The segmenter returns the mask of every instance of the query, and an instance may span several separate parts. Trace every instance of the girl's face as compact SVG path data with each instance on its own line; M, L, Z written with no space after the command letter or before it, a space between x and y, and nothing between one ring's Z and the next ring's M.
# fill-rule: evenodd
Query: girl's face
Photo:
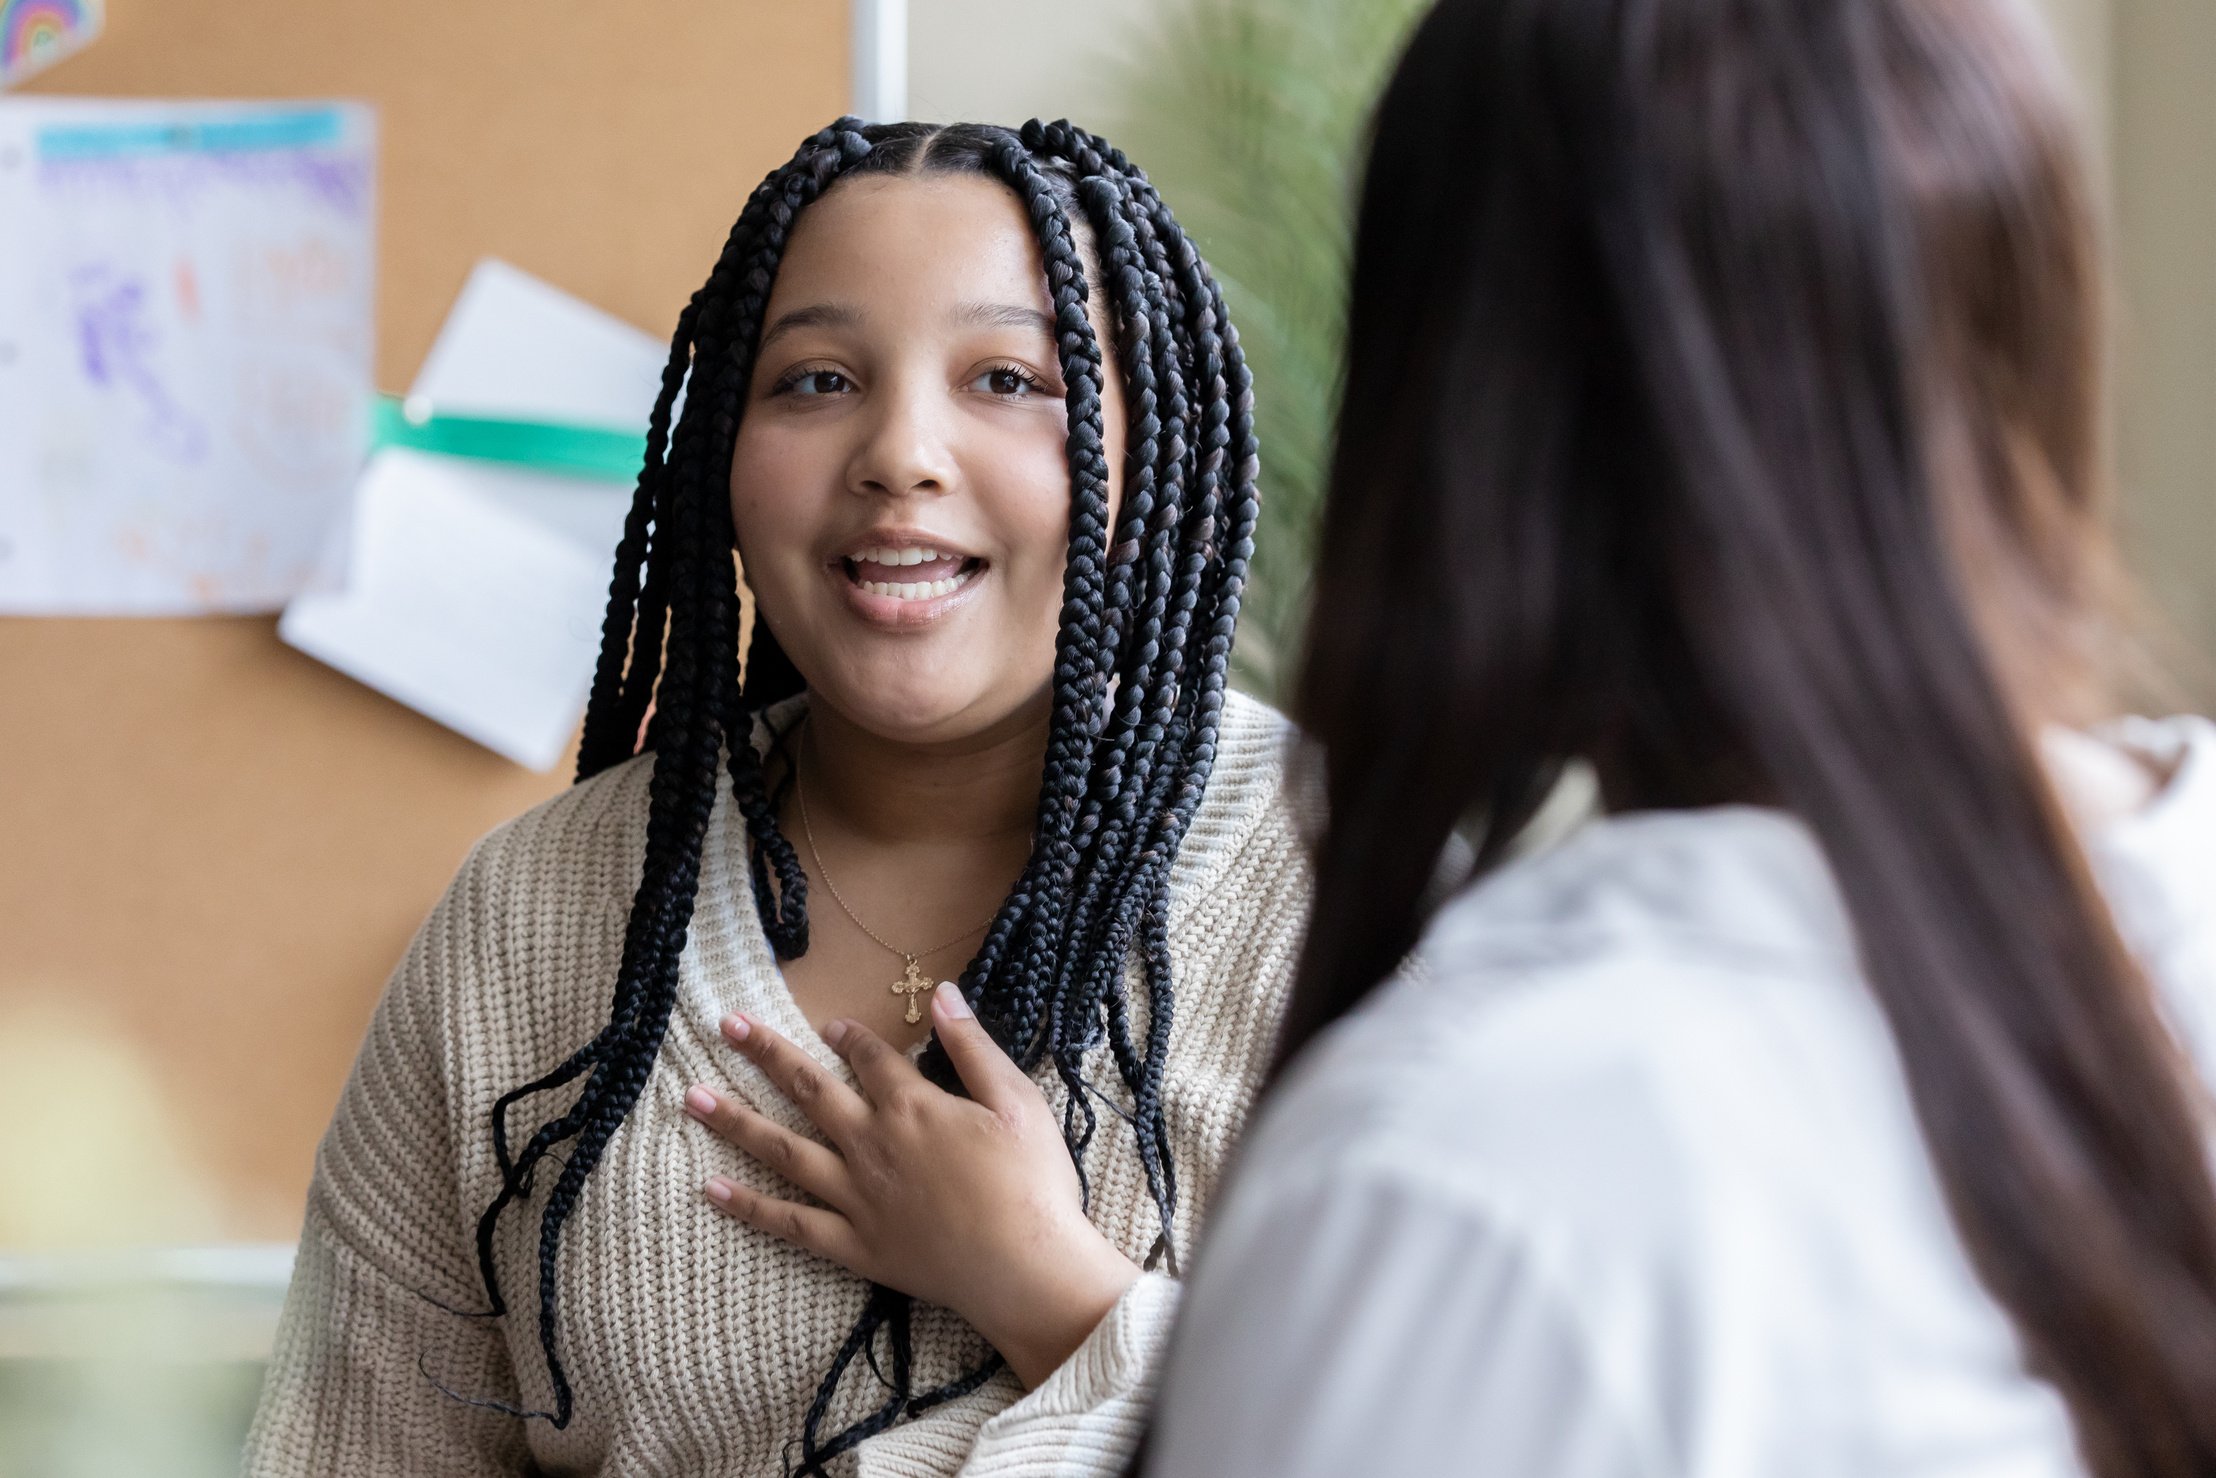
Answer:
M881 738L930 743L971 737L1048 704L1071 511L1064 397L1041 254L1016 196L992 179L956 174L921 178L861 177L837 184L798 218L772 291L732 465L730 493L742 565L759 610L819 702ZM1103 408L1112 510L1119 498L1125 415L1112 359L1105 373ZM1095 294L1094 328L1109 353Z

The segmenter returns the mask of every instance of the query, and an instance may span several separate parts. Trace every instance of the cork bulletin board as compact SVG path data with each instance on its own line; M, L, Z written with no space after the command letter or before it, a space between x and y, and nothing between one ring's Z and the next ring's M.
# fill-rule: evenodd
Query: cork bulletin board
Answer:
M567 773L527 773L277 642L272 619L0 619L0 1008L53 1002L135 1047L222 1200L226 1236L280 1240L293 1236L313 1151L384 977L471 842L497 822L561 788ZM474 261L499 256L662 337L708 269L748 189L805 135L847 107L850 7L828 0L661 0L623 7L563 0L109 0L106 35L21 90L109 97L360 99L378 109L378 384L404 389Z

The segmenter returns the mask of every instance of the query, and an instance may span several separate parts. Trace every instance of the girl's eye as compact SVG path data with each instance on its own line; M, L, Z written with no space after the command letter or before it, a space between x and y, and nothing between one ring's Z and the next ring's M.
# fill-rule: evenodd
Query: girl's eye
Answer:
M789 375L779 382L773 393L806 397L840 395L852 389L852 382L840 372L829 370L809 370Z
M995 396L1010 398L1021 398L1039 390L1042 385L1038 377L1016 365L1000 365L987 370L971 382L973 388L980 388Z

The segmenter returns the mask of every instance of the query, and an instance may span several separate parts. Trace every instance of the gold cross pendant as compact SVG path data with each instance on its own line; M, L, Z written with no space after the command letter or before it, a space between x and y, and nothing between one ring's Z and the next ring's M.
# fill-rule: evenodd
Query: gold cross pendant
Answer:
M920 971L917 957L903 954L906 965L904 978L889 987L892 994L906 996L905 1021L911 1025L923 1019L918 999L919 995L932 989L935 984Z

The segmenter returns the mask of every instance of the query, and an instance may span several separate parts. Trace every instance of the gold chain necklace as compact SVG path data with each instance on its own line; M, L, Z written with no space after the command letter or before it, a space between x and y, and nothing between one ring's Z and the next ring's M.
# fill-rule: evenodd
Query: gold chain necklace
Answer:
M921 1020L920 994L933 988L933 983L921 971L919 962L955 945L990 926L999 911L942 944L923 951L911 952L902 949L879 935L866 924L840 894L823 863L812 833L797 747L793 767L794 788L807 845L818 876L844 913L867 937L904 961L905 969L902 979L891 984L889 993L906 997L905 1021L913 1025Z

